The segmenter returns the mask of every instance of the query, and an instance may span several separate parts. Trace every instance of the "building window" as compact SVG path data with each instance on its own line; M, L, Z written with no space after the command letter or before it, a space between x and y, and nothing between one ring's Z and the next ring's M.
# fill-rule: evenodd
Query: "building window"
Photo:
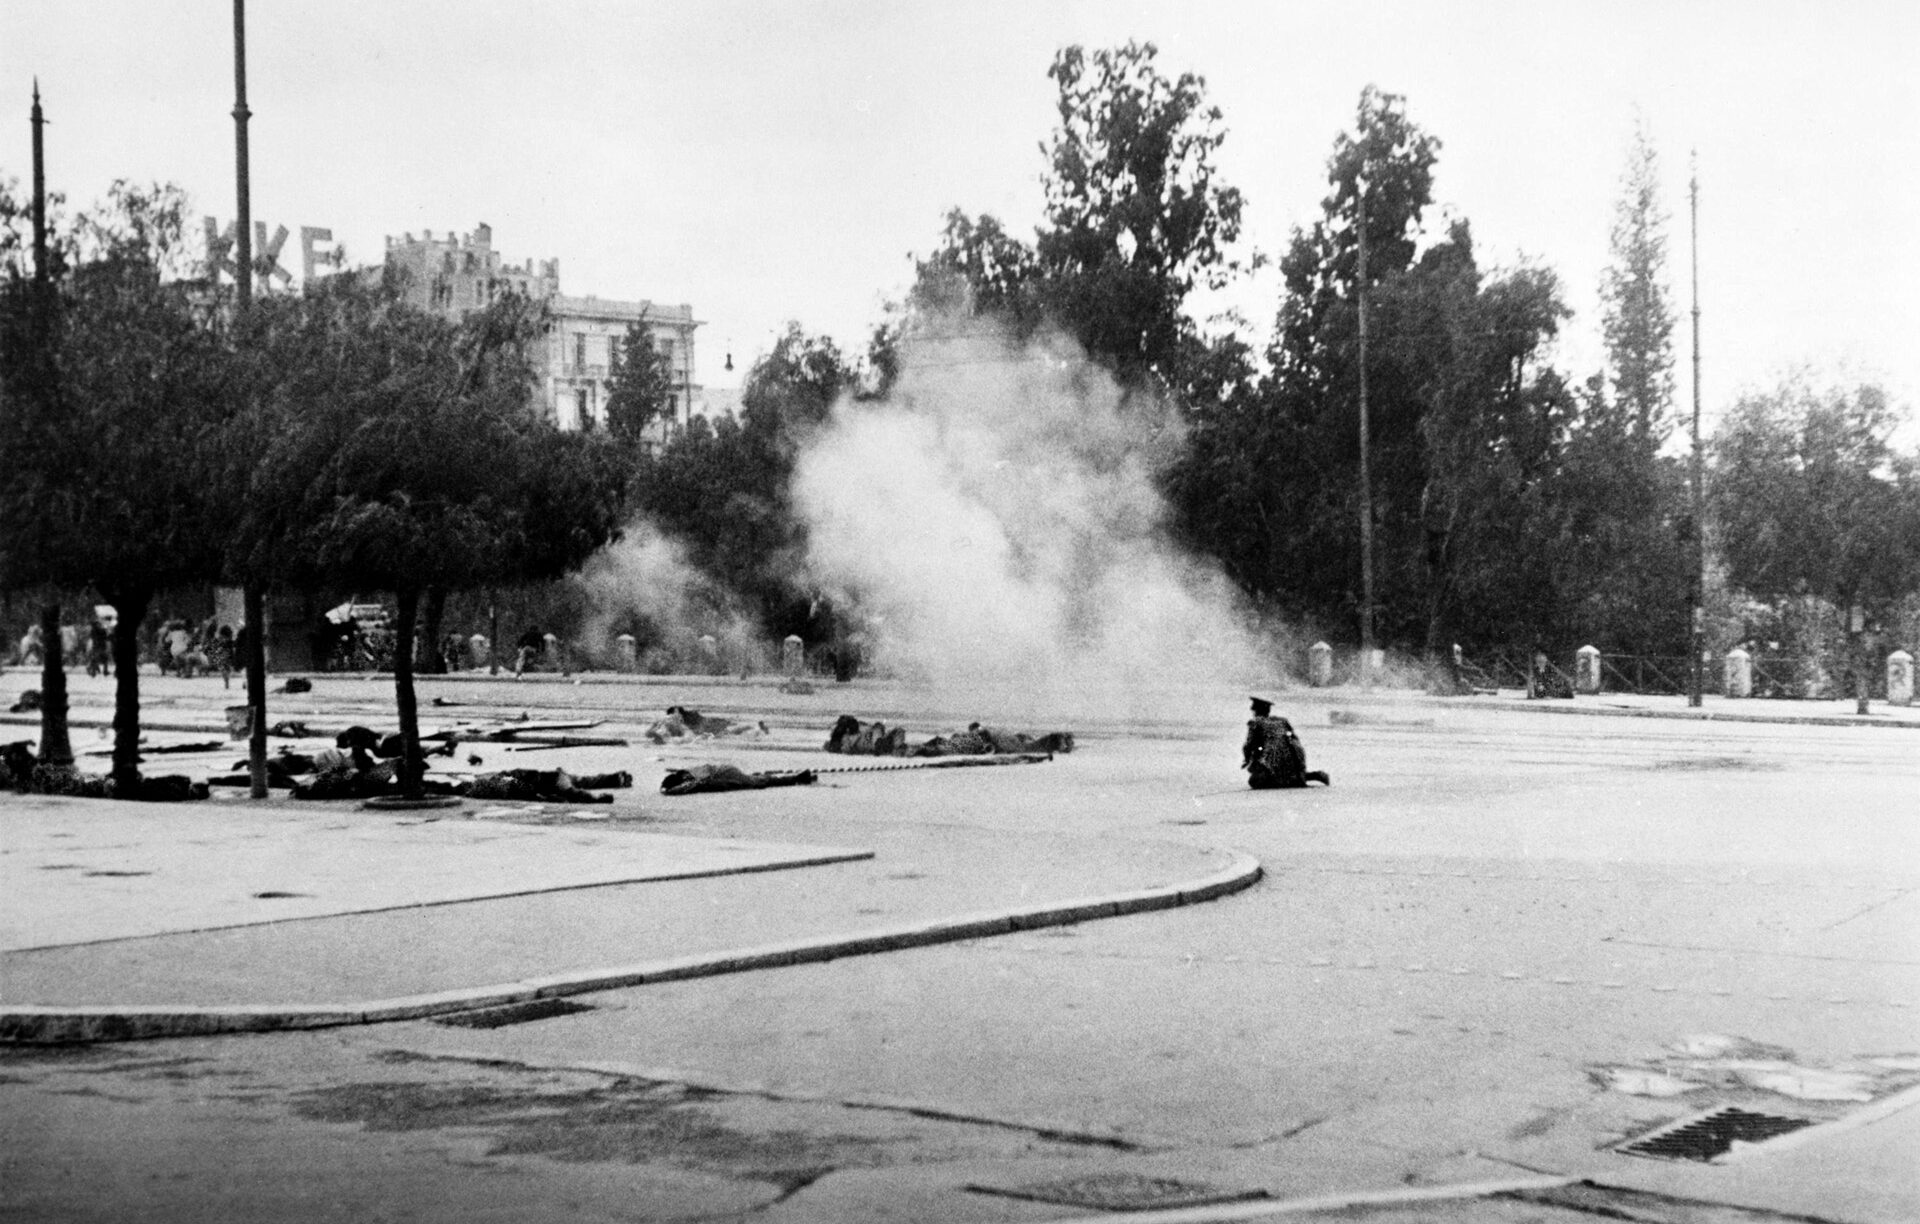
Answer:
M575 393L576 403L576 420L578 427L584 430L590 428L592 424L589 406L589 392L585 389L577 389Z
M584 368L586 364L586 350L587 338L585 333L576 333L574 337L575 343L574 350L574 364L576 368Z

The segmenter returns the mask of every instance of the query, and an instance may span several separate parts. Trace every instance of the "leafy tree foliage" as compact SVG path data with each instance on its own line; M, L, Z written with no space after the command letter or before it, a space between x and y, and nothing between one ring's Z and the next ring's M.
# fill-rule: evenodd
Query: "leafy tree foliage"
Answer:
M300 298L284 300L265 322L255 348L268 381L259 389L252 499L235 537L234 556L245 570L294 584L389 590L397 597L395 680L406 788L417 791L419 775L417 706L413 685L414 631L423 592L558 576L614 535L622 513L625 469L605 435L563 434L531 407L530 347L544 324L539 308L511 294L457 324L407 306L389 285L334 277Z
M1765 600L1814 595L1843 616L1858 606L1872 619L1891 616L1902 599L1920 590L1920 455L1898 453L1890 440L1902 418L1878 386L1822 389L1800 376L1764 393L1744 395L1714 437L1711 500L1718 545L1732 583ZM1867 690L1863 627L1849 623L1857 698L1864 713Z
M776 637L804 630L815 599L789 578L805 545L804 526L793 512L788 491L797 449L827 422L835 402L854 388L854 372L836 345L791 323L770 352L755 363L743 385L741 418L696 425L669 443L642 473L639 504L656 523L687 546L693 564L740 596L769 633Z
M1214 160L1225 135L1219 110L1207 102L1204 79L1189 73L1171 79L1160 71L1154 44L1132 42L1115 49L1064 48L1048 70L1057 87L1058 124L1047 146L1046 221L1030 243L1009 233L997 218L949 212L939 247L916 265L916 283L908 301L909 314L948 325L957 317L987 317L1022 339L1047 323L1064 330L1126 386L1163 393L1188 381L1184 366L1218 360L1185 310L1195 288L1222 286L1241 269L1230 250L1239 237L1243 200L1238 190L1219 182Z
M1666 436L1673 393L1672 350L1673 315L1665 280L1667 215L1661 204L1658 186L1658 157L1644 125L1636 127L1611 236L1611 261L1603 275L1601 290L1603 333L1608 352L1613 398L1630 412L1635 434L1656 449Z
M1444 660L1453 641L1513 642L1556 631L1576 579L1554 551L1568 529L1557 486L1578 401L1545 362L1545 350L1567 314L1556 278L1531 267L1488 278L1479 267L1469 225L1457 219L1437 241L1424 232L1439 142L1408 119L1402 99L1370 88L1361 95L1354 130L1335 139L1321 219L1297 232L1281 264L1285 289L1265 378L1252 386L1228 381L1216 407L1194 414L1189 449L1171 484L1189 539L1209 541L1238 581L1259 597L1326 632L1355 623L1359 600L1360 229L1364 212L1369 333L1367 371L1377 623L1385 640L1421 646Z
M672 372L668 359L655 347L649 329L642 323L630 324L622 343L618 344L612 360L606 409L608 431L617 439L630 447L637 445L653 420L671 416L674 392Z
M176 187L141 188L121 182L103 206L81 218L63 244L70 253L45 320L23 334L10 321L5 369L9 384L0 408L7 460L0 478L0 520L7 523L0 566L10 584L38 582L69 590L90 589L115 607L116 736L112 775L122 794L139 793L138 628L156 591L218 577L224 520L217 479L221 439L232 412L231 369L217 314L182 281L166 278L184 246L186 199ZM37 354L21 354L22 339L38 345Z
M1058 124L1049 146L1046 217L1035 248L1053 312L1096 360L1108 363L1125 384L1152 374L1170 382L1195 329L1183 311L1188 295L1200 284L1219 289L1238 268L1228 250L1238 238L1243 201L1239 190L1219 183L1214 159L1224 138L1221 112L1206 101L1204 79L1188 72L1170 80L1158 70L1155 45L1131 42L1122 48L1091 51L1072 45L1057 54L1049 73L1058 88Z

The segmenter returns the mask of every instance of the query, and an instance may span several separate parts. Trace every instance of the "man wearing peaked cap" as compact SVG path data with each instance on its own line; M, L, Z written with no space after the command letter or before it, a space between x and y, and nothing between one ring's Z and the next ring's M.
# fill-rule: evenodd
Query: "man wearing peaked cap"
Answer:
M1301 788L1313 780L1330 786L1330 776L1324 771L1307 771L1304 747L1286 718L1272 715L1272 702L1254 695L1250 698L1252 715L1248 722L1241 768L1249 773L1249 786L1254 789Z

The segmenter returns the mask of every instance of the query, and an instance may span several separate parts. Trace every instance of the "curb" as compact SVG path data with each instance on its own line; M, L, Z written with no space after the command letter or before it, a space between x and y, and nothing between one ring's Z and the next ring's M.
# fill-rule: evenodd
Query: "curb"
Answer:
M1689 709L1670 710L1612 705L1599 708L1574 704L1554 704L1510 698L1483 703L1470 708L1514 713L1657 719L1758 724L1836 727L1870 727L1920 730L1920 719L1866 715L1759 713ZM1460 709L1459 703L1472 698L1422 698L1421 704L1442 709Z
M510 983L372 1001L291 1005L13 1006L0 1011L0 1044L67 1044L310 1029L409 1020L584 993L814 963L1171 908L1213 900L1250 887L1264 875L1259 861L1248 854L1233 851L1230 865L1200 879L1109 896L1069 900L1033 908L986 911L849 935L820 937L521 980Z

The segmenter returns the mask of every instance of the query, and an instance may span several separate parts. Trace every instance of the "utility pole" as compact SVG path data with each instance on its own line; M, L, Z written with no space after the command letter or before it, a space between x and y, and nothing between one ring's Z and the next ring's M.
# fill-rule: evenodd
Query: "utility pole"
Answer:
M1359 350L1359 466L1362 585L1361 632L1361 673L1363 690L1372 688L1374 653L1373 526L1370 482L1368 381L1367 370L1367 302L1366 183L1363 175L1356 179L1358 230L1357 291Z
M236 217L236 342L246 343L251 305L253 269L247 122L251 116L246 102L245 38L245 0L233 0L235 103L232 115L235 123L237 188ZM245 634L244 666L249 717L250 796L255 799L268 798L264 591L261 581L250 575L243 577L242 587Z
M57 402L57 365L53 358L53 304L46 222L43 132L45 122L35 78L29 119L32 127L34 262L34 288L31 308L33 335L31 360L38 366L33 382L42 399L41 410L51 412ZM37 760L44 765L70 766L74 760L69 733L67 688L64 664L60 603L51 597L41 605L39 621L42 639L41 726Z
M1690 625L1689 707L1699 708L1703 702L1704 606L1704 568L1705 562L1702 452L1700 431L1701 417L1701 364L1698 253L1698 190L1697 152L1690 156L1690 183L1689 187L1692 297L1692 347L1691 500L1692 532L1689 585Z

